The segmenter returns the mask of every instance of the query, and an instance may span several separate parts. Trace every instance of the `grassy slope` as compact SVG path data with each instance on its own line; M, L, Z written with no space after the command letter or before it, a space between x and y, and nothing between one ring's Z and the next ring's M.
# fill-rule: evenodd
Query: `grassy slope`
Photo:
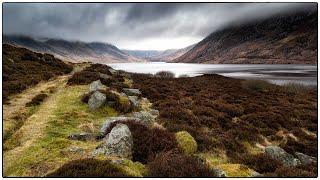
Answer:
M51 96L39 107L38 111L29 118L27 120L23 126L13 135L11 141L20 141L20 146L17 147L4 153L4 176L42 176L54 170L67 161L87 156L97 145L97 142L89 142L71 141L66 138L71 132L81 132L77 127L82 124L91 122L97 127L102 123L106 116L113 116L117 114L113 109L106 107L95 112L89 112L87 106L80 101L80 96L87 91L88 86L70 86L66 87L62 86L58 91ZM74 146L80 147L84 149L83 154L72 153L68 149Z

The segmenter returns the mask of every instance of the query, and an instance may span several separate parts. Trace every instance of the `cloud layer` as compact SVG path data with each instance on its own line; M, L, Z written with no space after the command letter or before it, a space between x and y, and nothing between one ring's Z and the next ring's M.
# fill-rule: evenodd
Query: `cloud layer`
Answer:
M309 10L318 8L316 3L185 3L81 3L5 3L3 6L3 30L5 34L18 34L27 35L35 37L61 38L71 40L109 42L121 48L134 49L160 49L181 48L197 42L209 34L223 27L232 23L240 23L258 18L263 18L274 14L300 10Z

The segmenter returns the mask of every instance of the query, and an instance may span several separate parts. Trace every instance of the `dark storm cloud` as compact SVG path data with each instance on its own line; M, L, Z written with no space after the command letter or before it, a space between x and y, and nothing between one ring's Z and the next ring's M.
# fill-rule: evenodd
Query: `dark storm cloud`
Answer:
M218 3L204 4L194 3L190 4L176 3L79 3L5 3L3 6L3 29L5 34L20 34L41 37L47 37L86 41L102 41L112 43L120 47L131 48L135 47L145 49L153 42L158 42L160 50L167 44L168 49L177 46L186 46L203 38L210 33L230 24L239 24L253 19L266 17L278 13L300 10L310 10L318 7L315 3L225 3Z

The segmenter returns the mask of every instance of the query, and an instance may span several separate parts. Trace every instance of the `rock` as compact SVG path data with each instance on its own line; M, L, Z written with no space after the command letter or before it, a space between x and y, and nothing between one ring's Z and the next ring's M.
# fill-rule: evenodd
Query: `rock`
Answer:
M123 91L126 95L131 96L141 96L141 93L139 89L133 89L127 88L123 88Z
M139 96L128 96L128 98L131 103L135 109L141 108L140 107L140 103L138 97Z
M140 122L148 126L152 126L152 125L155 121L155 119L156 117L152 115L152 114L147 111L141 111L139 112L135 112L133 113L133 117L136 118L140 119L139 123Z
M92 110L96 109L100 107L105 103L106 99L106 95L98 91L94 92L90 97L88 103L90 111L91 110Z
M269 146L265 148L265 153L270 156L270 157L280 161L283 165L288 166L296 166L300 164L300 160L295 158L294 157L294 156L288 153L284 150L281 148L277 146Z
M114 156L131 159L132 155L132 151L133 141L131 133L127 125L123 124L117 124L111 131L106 141L106 155Z
M295 152L295 155L300 161L303 165L308 165L313 163L317 163L317 158L303 154L304 153Z
M177 132L175 135L178 145L179 148L182 149L185 154L192 154L196 152L197 150L197 143L191 135L186 131L179 131L181 132Z
M101 133L105 135L105 131L110 127L111 123L118 121L120 121L118 122L131 120L136 121L140 121L140 119L131 117L117 116L119 117L108 117L103 124L100 130Z
M77 146L69 148L69 151L74 153L78 153L83 152L83 149L79 147L75 147Z
M93 81L89 86L89 92L92 92L100 90L105 90L106 88L106 86L102 84L100 80L95 80L97 81Z
M154 116L158 116L159 115L159 111L154 109L150 109L149 111L151 115L152 114Z
M72 134L68 136L68 139L72 140L87 141L94 140L96 139L96 135L92 133L82 133L78 134Z
M112 79L112 76L106 74L100 73L99 74L100 78L105 79Z
M118 74L117 73L117 71L115 70L110 68L109 70L112 75Z
M216 176L217 177L226 177L226 173L221 169L216 167L211 169L214 173Z

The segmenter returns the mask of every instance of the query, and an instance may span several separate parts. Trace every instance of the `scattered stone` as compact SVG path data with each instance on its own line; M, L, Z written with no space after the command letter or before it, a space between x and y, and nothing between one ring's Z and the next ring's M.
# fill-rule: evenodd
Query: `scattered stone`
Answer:
M123 91L126 95L131 96L141 96L141 93L139 89L133 89L127 88L123 88Z
M141 108L140 107L140 103L138 97L139 96L128 96L128 98L131 103L135 109Z
M216 167L211 169L214 173L216 176L217 177L226 177L226 173L221 169Z
M308 165L313 163L317 163L317 158L307 155L303 154L304 153L295 152L295 155L300 161L303 165Z
M141 111L139 112L135 112L133 113L133 117L136 118L140 119L140 121L141 123L146 125L148 126L152 126L155 121L155 119L156 117L152 115L152 114L147 111Z
M89 108L90 110L94 110L100 107L105 103L106 99L106 95L98 91L94 92L90 97L88 102Z
M191 135L186 131L179 131L181 132L177 132L175 135L179 148L182 149L185 154L192 154L196 152L197 150L197 143Z
M106 74L100 73L99 74L100 78L105 79L112 79L112 76Z
M111 131L106 141L106 155L114 156L131 159L132 155L132 151L133 141L131 133L127 125L123 124L117 124Z
M68 136L68 139L72 140L87 141L94 140L96 139L96 135L92 133L82 133L78 134L72 134Z
M140 119L131 117L117 116L119 117L108 117L103 124L100 130L101 133L105 134L105 131L110 127L111 123L119 121L119 122L124 121L132 120L135 121L140 121Z
M83 149L79 147L75 147L77 146L69 148L69 151L74 153L78 153L83 152Z
M106 88L106 86L102 84L100 80L95 80L97 81L93 81L89 86L89 92L92 92L100 90L105 90Z
M155 109L151 109L149 110L150 114L152 114L154 116L159 116L159 111Z
M275 159L278 160L284 164L282 165L289 166L296 166L300 164L300 163L299 159L297 159L292 155L288 153L284 150L281 148L277 146L269 146L265 148L265 153L270 156L270 157Z

